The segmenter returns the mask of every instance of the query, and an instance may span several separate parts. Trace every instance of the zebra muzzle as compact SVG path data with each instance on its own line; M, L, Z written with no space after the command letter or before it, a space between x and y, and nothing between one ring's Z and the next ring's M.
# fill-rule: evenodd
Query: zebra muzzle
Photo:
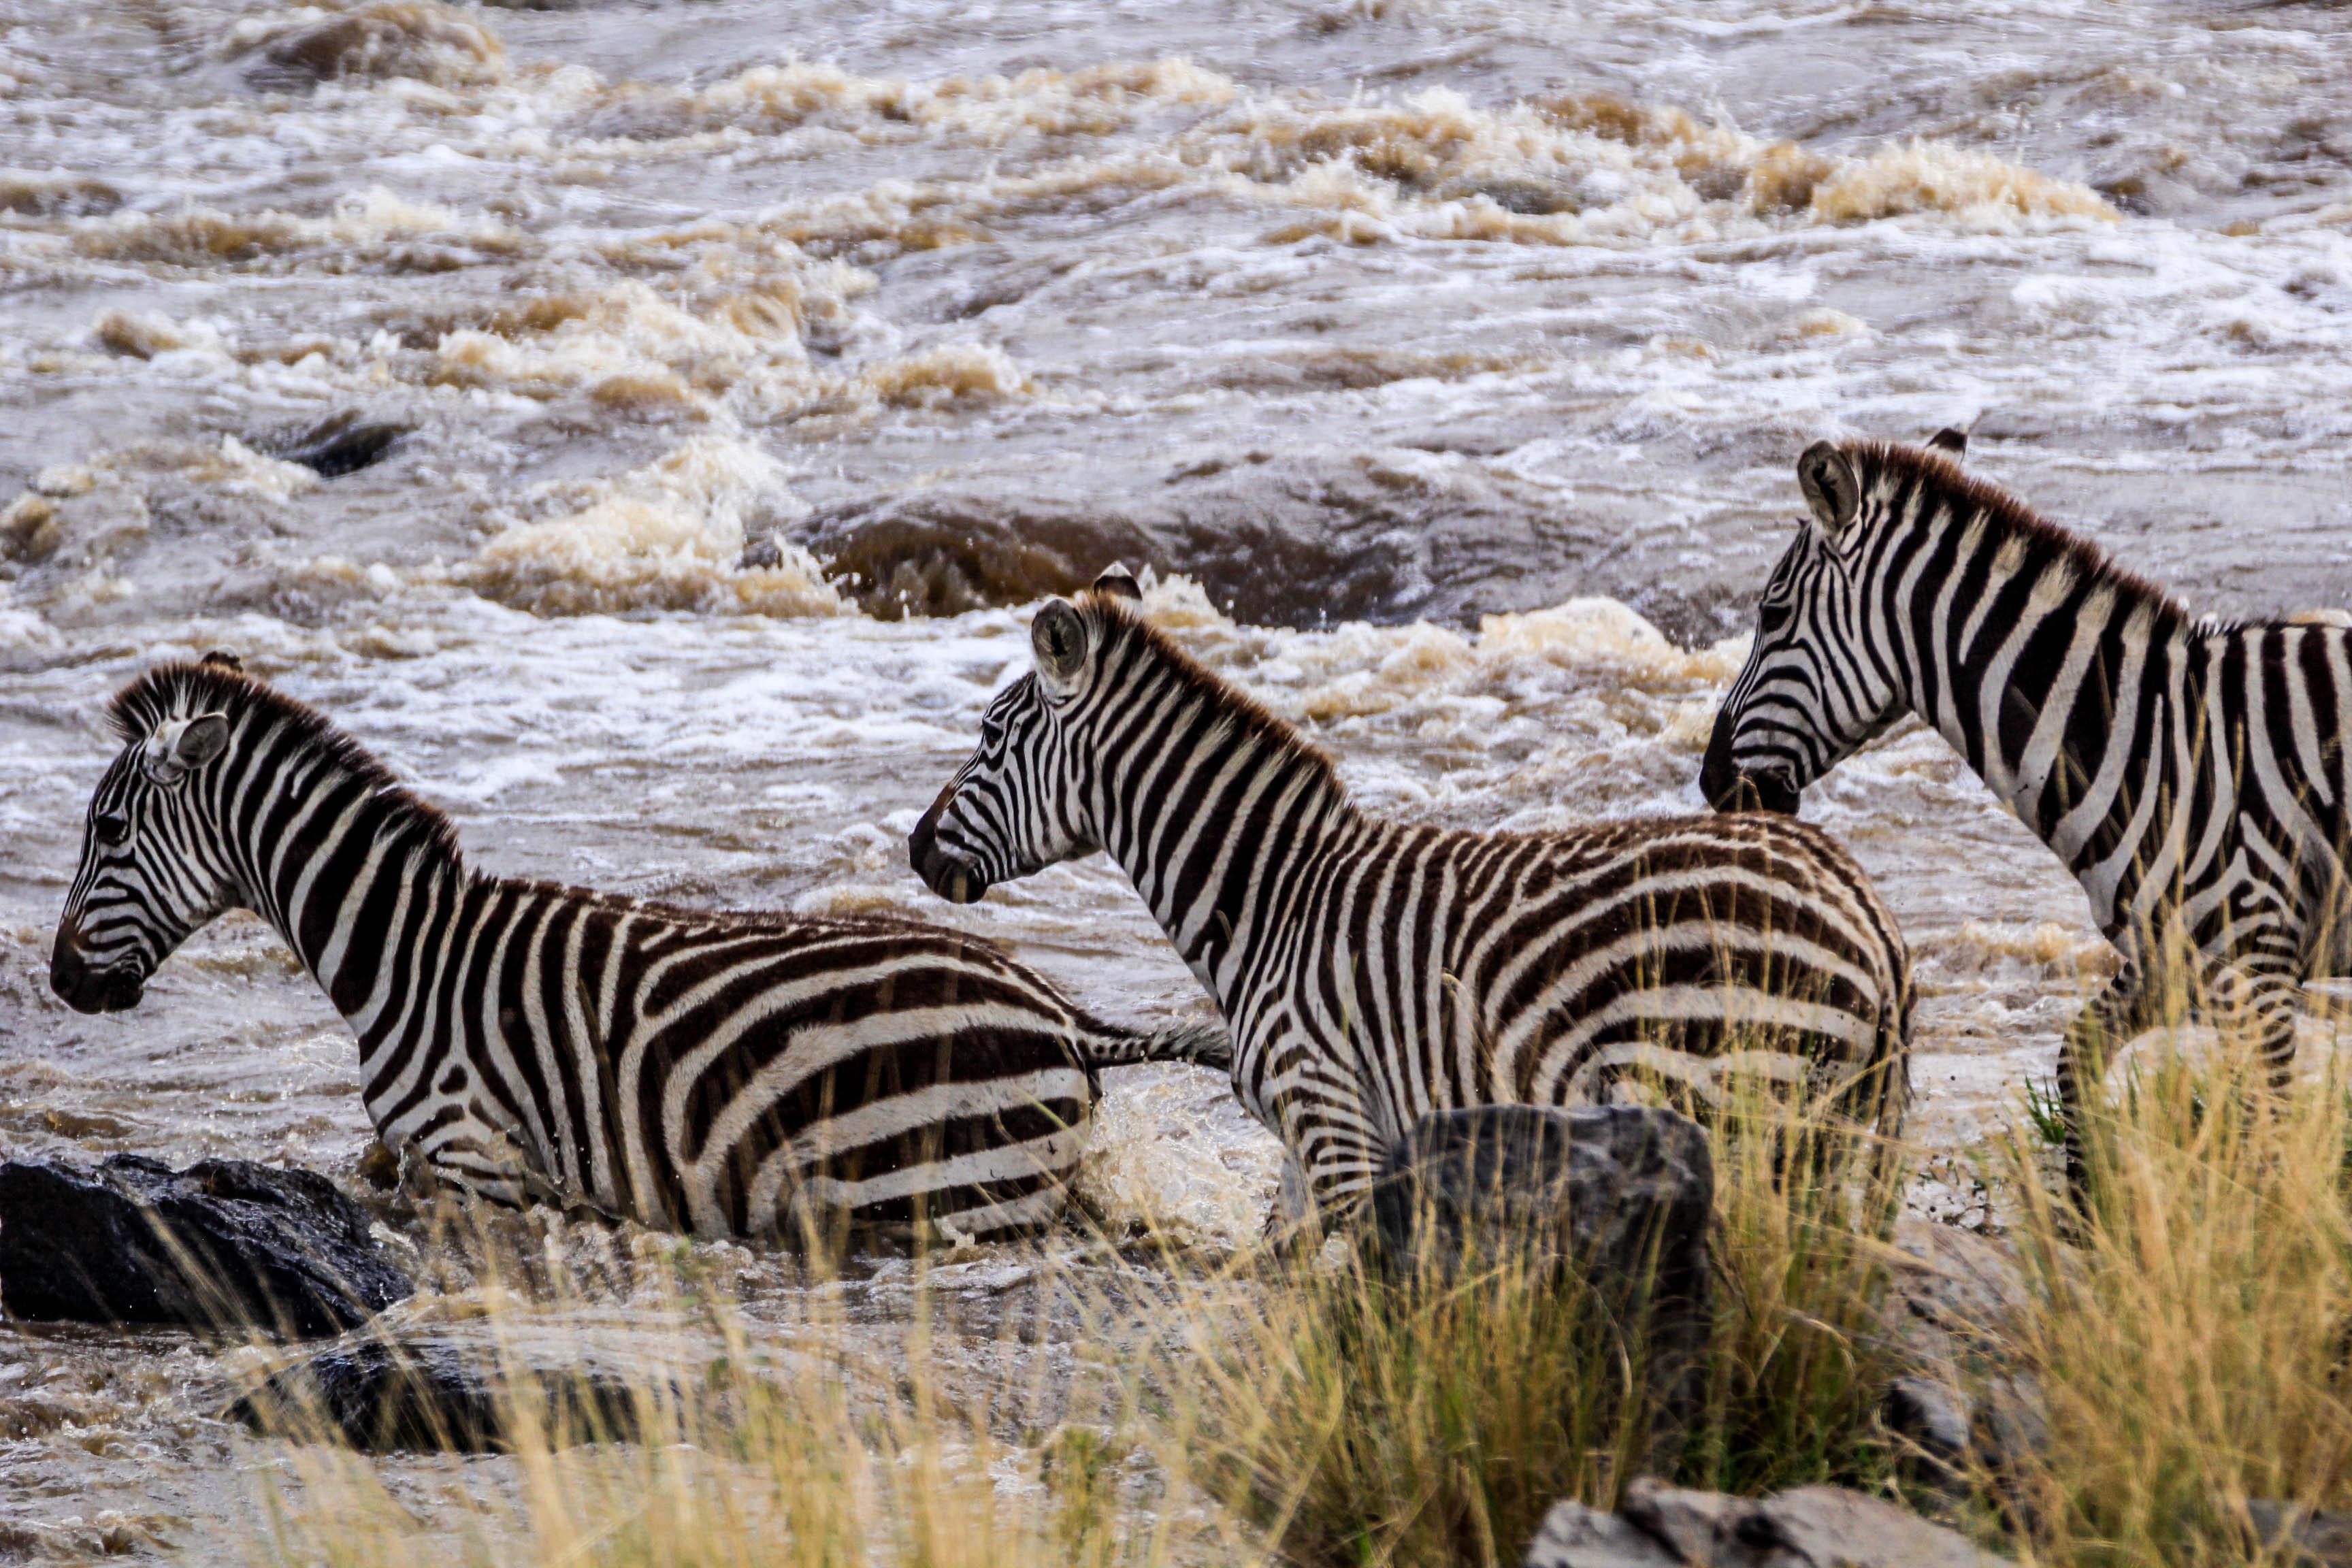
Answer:
M53 949L49 977L52 991L78 1013L93 1014L128 1010L136 1006L143 995L143 977L131 963L119 963L98 969L89 965L79 928L70 922L61 925Z
M969 862L940 847L934 827L936 807L920 821L908 837L908 858L913 869L934 893L956 904L975 902L986 889L986 884Z
M1793 816L1798 812L1802 794L1787 776L1777 772L1742 772L1732 762L1730 710L1727 706L1717 714L1699 779L1701 793L1712 809L1726 813L1761 810Z

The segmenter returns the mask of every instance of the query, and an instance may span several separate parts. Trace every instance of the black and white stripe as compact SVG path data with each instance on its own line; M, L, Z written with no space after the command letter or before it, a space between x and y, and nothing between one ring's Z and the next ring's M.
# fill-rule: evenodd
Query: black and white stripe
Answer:
M1099 1067L1148 1059L1230 1060L1222 1029L1184 1026L1141 1037L1099 1023L984 942L909 921L699 912L474 871L462 860L451 825L320 715L216 659L155 669L118 693L110 711L126 746L95 789L82 860L52 952L52 986L83 1012L135 1005L148 976L196 928L231 906L255 910L284 937L359 1037L365 1106L384 1143L467 1189L502 1202L558 1201L710 1236L856 1228L976 1237L1034 1227L1057 1215L1090 1123Z
M1352 805L1328 761L1278 720L1189 658L1128 606L1133 580L1113 572L1076 603L1049 602L1033 625L1036 670L1004 691L986 714L978 748L912 834L909 857L931 888L956 900L1100 847L1125 870L1233 1027L1239 1097L1285 1143L1321 1205L1350 1203L1364 1192L1388 1143L1427 1111L1479 1103L1607 1099L1629 1078L1711 1099L1742 1070L1832 1098L1847 1117L1892 1136L1907 1103L1908 958L1892 919L1853 861L1821 832L1773 816L1636 819L1545 834L1450 832L1381 819Z
M1999 489L1968 478L1949 457L1962 443L1948 431L1932 450L1866 442L1817 443L1800 458L1799 476L1812 514L1775 570L1760 603L1755 647L1718 713L1701 782L1718 806L1759 803L1793 812L1801 789L1906 712L1917 712L2068 866L2089 896L2093 917L2126 962L2068 1031L2059 1086L2071 1130L2084 1086L2101 1076L2107 1050L2156 1024L2171 999L2255 1031L2275 1084L2290 1075L2300 981L2346 972L2345 846L2352 770L2342 743L2352 689L2352 635L2336 616L2233 626L2195 618L2176 600ZM2185 985L2161 972L2185 960ZM2082 1152L2075 1138L2069 1159L2079 1182Z

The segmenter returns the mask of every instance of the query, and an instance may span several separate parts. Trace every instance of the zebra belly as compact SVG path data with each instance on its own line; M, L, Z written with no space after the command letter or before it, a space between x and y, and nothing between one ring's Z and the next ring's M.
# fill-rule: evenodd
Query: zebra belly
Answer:
M794 1238L851 1231L927 1237L982 1237L1039 1227L1058 1215L1082 1152L1097 1091L1056 1032L999 1026L911 1034L888 1014L846 1027L812 1021L777 1030L782 1041L747 1040L747 1049L703 1062L684 1055L659 1096L667 1110L661 1131L669 1207L698 1235Z

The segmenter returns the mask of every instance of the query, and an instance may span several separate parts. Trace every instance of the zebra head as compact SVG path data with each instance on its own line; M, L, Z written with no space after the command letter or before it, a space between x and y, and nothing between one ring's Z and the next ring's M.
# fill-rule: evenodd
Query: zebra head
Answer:
M179 711L216 694L210 680L173 684L168 669L142 680L139 689L177 691L184 700L169 702L161 712L116 705L115 721L125 732L125 746L100 780L88 807L82 854L53 945L49 984L56 994L81 1013L121 1011L139 1004L146 979L186 938L229 905L234 883L209 826L206 781L230 741L231 719L216 709ZM215 653L190 670L236 669L232 658Z
M912 867L933 891L957 903L975 901L989 887L1094 851L1099 844L1064 735L1065 725L1089 690L1101 624L1081 605L1054 598L1042 607L1031 624L1035 668L999 694L984 715L978 745L911 832L908 847ZM1097 577L1090 595L1140 599L1139 588L1124 568L1114 566Z
M1822 442L1811 445L1797 462L1798 476L1811 515L1775 568L1759 603L1752 651L1717 712L1700 776L1701 792L1717 810L1763 809L1795 814L1804 788L1899 718L1907 704L1903 690L1869 626L1870 604L1861 588L1895 490L1877 481L1873 444ZM1966 437L1947 429L1931 443L1940 452L1958 452Z

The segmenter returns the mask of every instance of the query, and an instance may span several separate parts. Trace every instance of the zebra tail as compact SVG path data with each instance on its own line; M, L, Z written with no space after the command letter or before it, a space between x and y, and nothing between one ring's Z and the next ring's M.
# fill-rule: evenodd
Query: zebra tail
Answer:
M1077 1054L1090 1069L1159 1062L1186 1063L1230 1074L1234 1056L1232 1037L1223 1023L1193 1021L1164 1025L1137 1033L1113 1026L1102 1026L1082 1037Z

